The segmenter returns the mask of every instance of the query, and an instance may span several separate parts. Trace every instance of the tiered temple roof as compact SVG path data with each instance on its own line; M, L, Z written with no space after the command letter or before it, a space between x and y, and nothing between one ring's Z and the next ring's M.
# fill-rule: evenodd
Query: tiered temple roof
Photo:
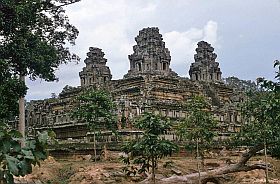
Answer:
M107 59L103 57L105 55L100 48L92 47L90 47L85 60L86 67L84 67L82 71L79 73L81 82L81 86L100 85L101 85L112 79L111 71L110 70L108 66L106 66Z
M204 41L200 41L197 45L196 52L197 52L194 56L195 62L191 64L191 66L189 72L190 77L192 80L211 81L220 81L221 79L221 75L222 73L219 67L219 63L215 61L217 57L217 56L214 52L214 48L208 43Z
M133 46L134 53L128 56L130 63L130 69L126 75L124 76L125 78L138 76L139 75L146 75L148 74L153 75L176 76L178 75L170 69L170 64L171 58L169 50L165 46L165 42L164 44L162 36L159 32L159 28L153 27L151 28L145 28L139 31L139 35L135 38L137 44Z

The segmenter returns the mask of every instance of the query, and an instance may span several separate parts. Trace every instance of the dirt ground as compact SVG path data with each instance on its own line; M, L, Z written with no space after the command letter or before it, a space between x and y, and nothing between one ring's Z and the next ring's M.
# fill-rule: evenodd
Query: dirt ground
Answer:
M52 157L50 157L45 161L41 163L41 167L36 166L33 170L33 173L23 178L18 178L15 180L19 183L50 184L108 184L121 183L126 184L137 183L143 180L146 177L138 174L135 176L126 177L122 169L125 165L119 160L119 153L112 153L108 160L104 160L93 162L90 155L84 156L77 156L67 160L56 160ZM197 163L195 159L191 157L184 157L171 157L165 158L159 161L156 177L158 179L174 175L182 175L197 172ZM225 176L223 183L228 184L260 184L265 183L265 173L261 169L248 172L242 172ZM209 158L205 159L204 170L211 169L233 163L237 161L238 156L220 156L216 158ZM269 163L273 165L274 171L270 172L269 173L270 184L280 183L280 160L277 160L269 158ZM263 156L253 157L251 162L263 162Z

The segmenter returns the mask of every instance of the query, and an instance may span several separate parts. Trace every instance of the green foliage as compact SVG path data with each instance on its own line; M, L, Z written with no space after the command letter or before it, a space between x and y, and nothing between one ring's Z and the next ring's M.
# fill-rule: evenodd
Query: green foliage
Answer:
M162 119L158 116L150 113L146 113L136 121L135 127L139 128L139 129L143 130L143 136L137 140L133 140L125 144L122 149L125 153L130 156L123 158L123 162L128 165L125 170L126 170L128 175L132 173L136 174L136 172L141 173L147 172L151 167L154 177L154 171L157 164L158 160L164 157L169 156L178 150L178 146L170 141L164 139L159 137L170 128L170 123ZM136 164L141 166L140 169L133 167L131 167L135 170L131 171L129 168L130 164Z
M12 0L0 0L0 35L1 39L0 48L0 61L8 63L10 68L14 74L29 75L33 79L39 77L51 81L56 80L54 72L60 63L69 61L77 57L69 52L68 48L63 46L68 42L73 45L78 34L78 30L74 26L70 24L63 8L66 5L74 3L80 0L28 0L24 1Z
M45 159L47 155L46 148L47 144L48 134L46 133L39 134L34 140L27 141L26 146L21 148L19 142L20 134L16 131L10 130L3 124L13 117L18 113L18 99L26 94L27 89L24 82L19 81L19 75L30 75L31 80L39 77L49 81L56 80L54 72L60 63L69 61L78 58L69 52L68 48L64 47L67 41L73 44L78 34L78 30L70 24L63 8L65 6L76 2L80 0L27 0L23 1L15 0L0 0L0 99L0 179L6 183L13 183L13 176L24 176L32 171L31 165L39 164L39 161Z
M257 91L258 89L257 90L257 85L254 81L248 80L242 80L236 77L232 76L233 77L228 77L224 79L225 83L241 91Z
M273 157L279 159L280 157L280 145L279 144L275 144L275 145L270 146L269 150L269 154Z
M77 118L80 121L86 122L91 131L93 131L94 147L94 158L95 162L97 159L96 144L96 130L109 129L113 131L114 133L117 128L116 117L113 111L114 109L114 104L111 99L109 95L104 91L92 89L90 89L85 91L77 98L78 104L78 106L73 110L72 115L72 116Z
M210 112L211 107L209 103L205 100L203 96L194 96L191 100L187 102L186 107L187 105L188 113L186 119L179 124L177 131L178 135L184 140L186 140L190 142L194 142L199 141L200 145L206 147L211 144L212 141L216 134L217 123L214 119L212 113L213 112ZM187 146L191 149L193 147Z
M12 74L9 69L8 64L0 60L0 122L8 119L14 117L14 115L18 113L18 101L19 97L24 95L26 92L26 88L24 84L17 79L17 77Z
M13 176L24 176L32 172L32 165L36 166L36 164L40 165L40 161L46 159L48 154L46 150L48 143L49 135L48 137L48 132L39 133L37 137L33 140L27 141L26 146L21 148L19 141L21 135L18 131L14 130L10 130L3 124L1 124L0 129L0 181L3 181L4 183L13 184Z
M116 118L113 110L115 106L110 97L109 94L104 91L91 89L82 93L77 99L79 104L78 105L73 111L72 114L74 118L75 116L78 120L87 122L89 127L89 128L94 131L98 129L105 128L113 130L115 130L117 126L116 123Z
M258 82L260 90L254 93L250 93L247 101L243 104L242 109L243 116L246 123L245 123L240 132L235 138L239 144L252 146L253 145L264 143L271 147L272 155L280 155L274 152L275 151L279 150L280 142L280 86L279 82L274 82L259 77ZM275 67L280 65L279 61L275 61ZM279 81L280 77L278 71L276 78Z

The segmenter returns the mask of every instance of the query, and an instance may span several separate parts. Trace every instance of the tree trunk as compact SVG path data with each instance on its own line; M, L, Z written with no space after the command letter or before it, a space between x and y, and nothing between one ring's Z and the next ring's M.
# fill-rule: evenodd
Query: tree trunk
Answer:
M23 96L19 98L19 116L18 129L21 134L22 134L21 145L23 148L25 145L25 100L24 96ZM24 83L25 83L25 76L21 75L20 76L19 80Z
M107 161L108 160L108 156L107 143L105 143L103 148L104 154L104 160Z
M266 184L270 183L269 182L268 175L267 159L267 150L266 141L264 141L264 146L265 160L266 169L265 170Z
M155 165L154 156L152 156L152 179L154 184L155 184Z
M201 184L200 168L200 162L199 155L199 151L198 138L197 138L196 142L196 146L197 158L197 162L198 176L198 183Z
M95 130L94 133L94 161L96 162L97 155L96 150L96 139Z
M168 178L161 179L161 183L178 183L176 184L183 183L197 183L199 180L199 176L202 184L207 183L207 181L211 181L215 180L215 183L221 183L218 178L222 178L224 174L226 174L244 171L249 171L257 169L261 169L264 170L267 168L271 170L271 168L268 168L266 164L254 164L250 165L246 162L259 151L263 149L264 149L264 144L260 144L253 147L247 152L241 155L240 159L238 163L222 167L216 169L203 172L199 173L194 173L186 175L180 176L172 176Z

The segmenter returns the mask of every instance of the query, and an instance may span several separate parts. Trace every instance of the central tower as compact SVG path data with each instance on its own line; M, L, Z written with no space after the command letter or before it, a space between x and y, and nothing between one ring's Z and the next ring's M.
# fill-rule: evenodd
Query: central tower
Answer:
M178 75L170 69L170 65L171 57L168 48L165 48L165 44L163 41L162 35L159 33L159 29L156 27L149 27L141 30L135 40L137 44L133 46L134 53L128 56L130 63L130 69L124 77L125 78L141 75L146 75L148 74L153 75L174 76Z

